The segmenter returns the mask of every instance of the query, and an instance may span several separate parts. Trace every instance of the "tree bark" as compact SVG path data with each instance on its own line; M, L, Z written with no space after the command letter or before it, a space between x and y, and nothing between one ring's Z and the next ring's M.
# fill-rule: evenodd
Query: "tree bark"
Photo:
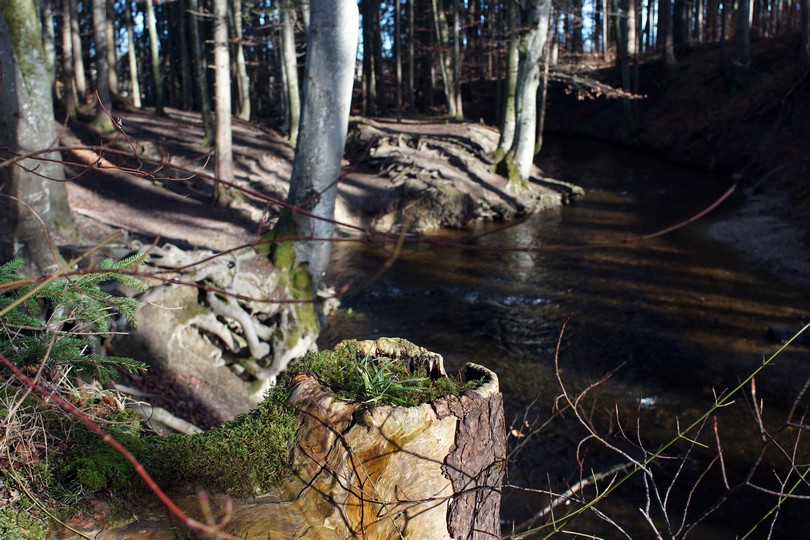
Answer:
M301 104L298 77L298 67L294 36L294 23L295 11L291 1L286 1L281 8L281 37L282 59L288 108L289 134L289 142L294 148L297 144Z
M135 107L140 109L142 107L141 92L138 76L138 68L134 34L132 16L131 4L130 0L125 0L125 13L126 27L128 38L128 60L130 77L131 93L132 102Z
M83 50L79 28L79 24L76 4L76 0L64 0L68 2L71 18L70 17L73 60L74 64L73 70L77 92L80 100L76 105L85 103L87 98L87 87L83 55Z
M111 94L115 96L119 93L117 69L117 61L115 33L115 13L114 0L107 0L107 18L105 26L105 33L107 53L109 84Z
M231 188L219 181L233 182L233 162L231 122L231 95L230 62L228 46L227 0L214 0L214 50L216 126L215 131L215 174L217 178L214 191L214 203L220 206L228 206L233 202L235 195Z
M514 138L515 128L515 95L517 79L519 68L519 51L520 37L519 26L520 22L516 3L509 1L508 6L508 16L509 38L506 75L502 126L496 160L502 159L510 149Z
M205 146L211 146L214 142L214 125L207 80L205 69L205 63L199 25L199 0L187 0L189 12L189 23L195 84L198 102L200 108L205 137L203 142Z
M320 319L314 303L321 278L329 262L331 251L337 190L348 125L354 79L359 17L355 0L325 0L311 4L310 29L308 33L307 58L299 136L291 177L288 201L293 210L283 213L272 235L277 241L271 252L272 262L285 274L290 296L303 302L291 304L285 315L289 317L285 337L273 343L273 370L283 371L290 360L303 354L313 346L320 328Z
M242 36L242 13L241 0L233 0L234 41L236 45L235 56L237 80L238 102L238 118L245 121L249 121L251 114L250 89L250 82L246 66Z
M751 26L751 14L752 4L751 0L738 0L738 5L735 32L735 69L738 80L744 80L749 72L751 64L750 38Z
M461 99L457 92L460 87L456 79L459 75L454 71L454 55L448 55L447 52L450 48L450 42L447 18L440 0L432 0L433 15L436 40L436 47L438 51L440 69L445 97L447 102L448 110L448 116L453 119L459 119L463 118L463 112L460 108L461 104Z
M0 78L0 146L5 159L42 150L57 144L50 79L41 38L41 28L33 0L0 0L0 57L4 76ZM57 233L68 237L75 233L69 210L61 158L59 152L51 152L40 156L44 160L26 159L13 166L0 169L0 227L5 233L0 236L0 262L20 256L26 260L28 271L33 274L53 272L62 262L52 243L50 234Z
M80 102L78 96L76 79L74 69L72 27L72 18L70 6L70 0L62 0L62 19L61 32L62 54L62 68L63 100L67 113L71 116L75 115L76 108Z
M658 46L662 53L662 59L665 65L669 64L675 61L675 54L672 23L672 9L671 0L659 0L658 5Z
M545 48L550 20L551 0L530 0L526 6L528 17L525 26L527 30L521 38L519 49L519 70L516 86L516 115L515 134L511 148L502 162L508 174L510 189L522 189L527 186L535 154L537 114L537 95L540 82L540 62Z
M96 113L93 123L100 131L112 131L114 127L110 116L112 112L112 103L109 82L109 68L107 52L106 24L107 16L107 7L106 0L92 0L93 25L95 52L95 62L97 74L96 79L96 90L97 94Z
M163 83L160 67L159 47L154 9L153 0L146 0L147 25L150 45L150 57L151 61L154 87L155 112L160 115L164 115L164 106Z

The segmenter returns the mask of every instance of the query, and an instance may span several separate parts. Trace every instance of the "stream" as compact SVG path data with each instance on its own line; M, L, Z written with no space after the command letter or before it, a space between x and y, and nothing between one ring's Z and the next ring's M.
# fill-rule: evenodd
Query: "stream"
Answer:
M572 396L611 373L583 399L583 412L606 441L637 459L659 448L714 404L714 395L737 385L780 346L765 336L769 326L799 328L810 311L810 293L803 287L784 282L708 236L707 227L741 203L737 195L705 219L659 238L597 249L532 253L501 248L590 245L653 232L690 218L722 195L730 185L729 179L642 156L609 145L581 139L557 138L547 141L538 162L547 176L572 182L586 188L586 197L569 206L541 213L512 228L490 225L438 233L442 245L406 245L390 269L379 274L389 256L358 243L336 242L326 281L348 291L319 343L322 348L350 338L402 337L443 355L448 369L459 369L467 360L482 364L499 374L512 448L526 442L510 463L502 513L505 533L549 503L542 490L563 491L586 475L623 462L622 456L591 439L579 445L588 434L569 411L554 417L561 380ZM765 401L765 426L781 426L810 373L807 343L786 351L757 377L757 398ZM678 527L691 487L717 451L710 423L700 434L690 433L707 447L696 446L673 484L680 459L664 460L652 469L661 492L674 485L668 504L669 526L659 510L652 519L668 538ZM745 399L740 395L733 405L716 412L729 481L741 481L759 450L758 429ZM745 488L691 533L690 538L732 538L749 530L777 501ZM632 538L656 536L639 511L646 503L645 486L638 474L599 507ZM692 496L687 521L700 515L720 495L722 480L715 465ZM785 503L773 537L800 538L797 527L807 528L800 503ZM567 529L608 538L624 537L618 529L593 513L586 513ZM667 451L666 456L683 457L691 446L682 440ZM556 517L575 508L574 504L558 507ZM537 434L527 438L533 428L551 419ZM761 466L767 484L772 465ZM766 522L752 537L765 537Z

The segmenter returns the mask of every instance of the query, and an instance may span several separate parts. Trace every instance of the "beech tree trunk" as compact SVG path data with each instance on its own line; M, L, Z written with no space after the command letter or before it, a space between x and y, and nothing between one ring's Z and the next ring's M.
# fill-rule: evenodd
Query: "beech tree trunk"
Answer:
M118 95L119 91L117 69L117 61L115 33L115 12L114 0L107 0L107 18L105 26L105 35L107 52L108 72L110 91L113 96Z
M96 79L96 90L97 94L96 113L93 123L101 131L112 131L114 127L110 116L112 112L112 104L109 80L109 68L107 52L106 24L107 16L106 8L107 8L106 0L92 0L93 28L95 51Z
M281 8L281 44L285 86L287 101L289 129L289 141L294 148L297 144L301 104L298 77L298 70L294 36L295 9L289 0Z
M273 341L273 371L283 371L291 359L302 356L313 346L320 329L320 316L315 304L317 290L330 258L334 225L333 221L342 158L344 151L354 81L359 15L356 0L323 0L311 4L301 118L288 199L293 209L282 214L271 236L277 240L271 253L273 264L286 275L290 296L303 302L290 304L290 308L282 316L287 317L285 337Z
M0 0L0 61L3 67L3 75L0 79L0 145L4 160L15 156L41 151L57 143L50 78L41 37L41 27L33 0ZM61 260L50 237L55 232L69 237L74 231L69 209L60 153L52 152L40 156L44 161L37 159L26 159L13 166L0 169L0 230L5 231L0 237L0 262L20 256L26 260L28 272L32 274L51 272L59 267Z
M80 102L77 90L77 84L74 69L74 58L72 28L72 16L70 6L71 0L62 0L62 7L61 11L62 15L61 35L62 53L62 83L64 88L63 92L63 101L68 114L73 117L77 107Z
M551 0L532 0L527 3L527 12L526 31L521 38L519 48L519 70L516 86L516 112L515 133L511 148L502 162L501 169L508 173L510 189L522 189L527 186L535 154L537 114L537 97L540 80L541 61L545 48L550 20Z
M209 146L214 143L214 124L208 88L207 78L205 72L205 64L199 26L199 0L187 0L189 13L189 24L191 45L192 59L194 70L195 87L205 134L204 145Z
M233 182L233 162L231 122L231 97L230 58L228 46L227 0L214 0L214 51L216 120L215 135L215 174L217 178L214 191L214 203L220 206L230 206L235 196L233 190L227 185L219 181Z
M130 78L132 104L137 108L142 108L141 91L138 76L138 69L133 26L132 15L130 0L125 0L125 13L126 27L128 38L128 59Z
M163 84L160 66L159 46L158 41L155 15L154 10L153 0L146 0L147 27L149 36L150 50L154 88L155 112L160 115L164 115L164 107Z
M71 16L70 18L73 59L74 64L73 69L77 91L81 104L85 103L87 98L87 87L83 55L83 50L79 28L76 0L65 0L68 4Z
M242 40L242 13L241 0L233 0L234 39L236 44L235 51L236 74L238 97L238 118L245 121L249 121L251 114L250 89L250 81L247 71L243 45Z
M519 46L520 40L518 8L516 2L508 2L508 17L509 39L505 86L503 121L500 135L497 160L502 159L510 149L514 138L515 126L515 95L516 85L519 68Z

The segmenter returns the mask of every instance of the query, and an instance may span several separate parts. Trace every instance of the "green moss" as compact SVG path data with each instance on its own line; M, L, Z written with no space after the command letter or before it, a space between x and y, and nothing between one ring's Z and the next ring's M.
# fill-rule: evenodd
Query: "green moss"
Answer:
M48 537L46 533L47 527L45 523L30 513L9 507L0 509L0 538L7 540L34 540L45 539Z
M357 401L364 401L370 404L390 404L406 406L413 406L431 402L443 396L458 395L481 384L479 380L463 381L459 378L441 377L433 380L423 369L413 372L408 371L403 363L383 357L368 357L359 349L356 341L345 341L339 348L309 354L302 359L292 363L288 368L291 373L310 371L316 373L319 381L337 397ZM419 354L418 347L405 340L395 339L395 344L405 357L410 356L414 357Z
M113 430L111 434L133 453L162 488L176 493L200 488L210 491L242 496L272 488L289 474L289 442L293 439L298 426L295 410L286 403L286 384L278 384L255 410L221 426L194 436L177 435L162 437ZM78 434L76 447L79 451L71 456L61 468L62 483L77 482L89 491L109 490L119 498L137 500L147 488L137 476L128 461L89 431Z

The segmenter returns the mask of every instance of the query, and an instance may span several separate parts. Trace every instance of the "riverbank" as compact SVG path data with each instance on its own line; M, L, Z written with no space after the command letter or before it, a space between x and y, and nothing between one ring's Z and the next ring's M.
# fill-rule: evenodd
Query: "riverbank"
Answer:
M637 74L638 93L646 97L631 104L632 121L620 100L596 99L577 100L577 90L559 83L551 86L547 127L549 131L591 137L661 156L665 159L731 175L738 183L746 201L725 222L716 224L708 230L712 237L735 248L784 278L795 282L810 283L810 161L805 150L810 144L810 79L800 60L798 38L756 41L752 46L753 58L750 76L742 81L735 78L734 67L716 44L703 46L682 54L675 65L665 66L656 58L642 59L632 71ZM587 72L590 76L614 85L618 82L615 68L608 67Z

